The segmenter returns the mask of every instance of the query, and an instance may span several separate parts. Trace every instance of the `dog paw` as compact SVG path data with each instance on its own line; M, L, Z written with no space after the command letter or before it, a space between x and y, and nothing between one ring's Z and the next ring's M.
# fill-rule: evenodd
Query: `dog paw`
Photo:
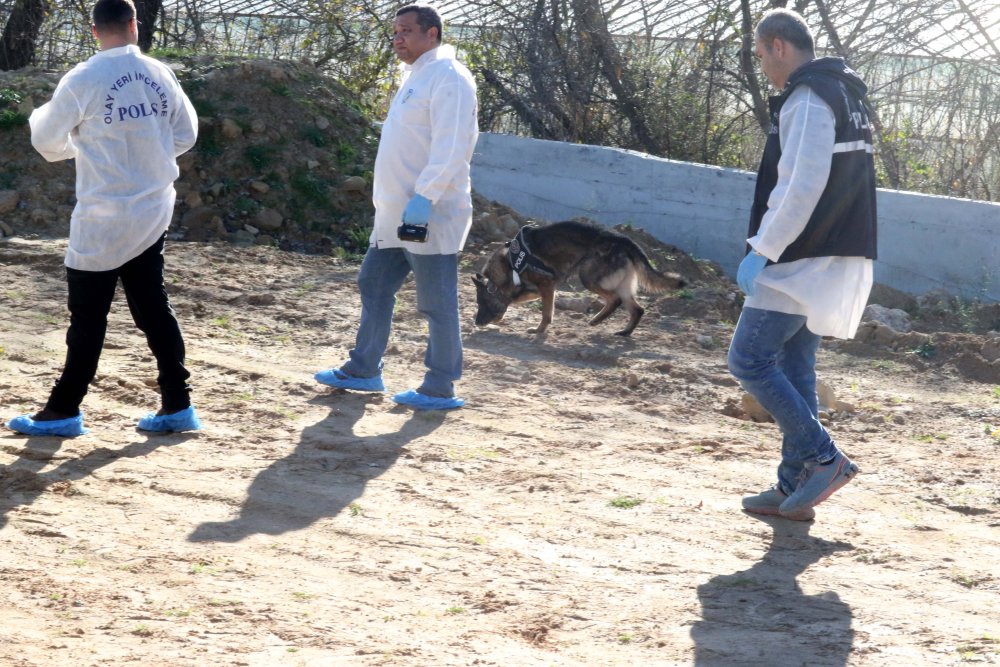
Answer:
M535 339L540 341L545 339L547 335L546 333L546 329L536 328L528 329L528 333L535 335Z

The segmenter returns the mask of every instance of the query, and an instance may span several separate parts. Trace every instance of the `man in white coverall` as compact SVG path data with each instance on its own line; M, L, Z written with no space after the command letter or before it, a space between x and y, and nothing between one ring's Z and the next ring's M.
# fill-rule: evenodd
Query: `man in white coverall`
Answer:
M799 14L781 8L766 13L755 30L755 47L762 69L780 95L770 98L771 125L758 174L747 242L749 249L738 270L737 281L747 295L728 355L729 368L742 385L773 416L782 433L781 461L774 488L741 500L745 511L807 521L816 515L813 508L855 477L859 468L837 447L818 418L815 363L821 336L851 338L856 331L872 285L877 220L872 140L864 82L839 58L815 58L813 36Z
M354 348L343 366L318 372L314 379L331 387L364 391L384 391L382 359L390 333L396 294L411 270L415 278L418 310L428 321L429 333L423 381L417 388L395 394L392 401L419 409L453 409L465 404L455 395L454 383L462 373L462 346L459 323L457 276L458 254L465 242L472 222L470 163L478 136L476 86L468 69L456 60L454 47L441 44L442 22L435 9L422 5L407 5L396 12L393 28L393 48L404 65L402 79L383 126L375 165L373 196L376 212L370 244L358 276L362 310Z
M129 309L138 328L144 332L157 363L162 409L139 419L138 428L150 431L187 431L201 427L190 400L183 338L163 285L163 248L165 233L171 220L176 195L172 182L180 175L175 158L195 145L198 117L170 68L139 52L135 6L132 0L98 0L93 10L93 31L101 51L65 74L49 102L33 112L30 119L32 145L49 161L76 159L76 205L71 218L69 244L66 259L70 321L65 367L42 411L8 420L8 428L30 435L56 435L70 437L86 433L80 405L96 372L106 332L108 315L119 278L122 282Z

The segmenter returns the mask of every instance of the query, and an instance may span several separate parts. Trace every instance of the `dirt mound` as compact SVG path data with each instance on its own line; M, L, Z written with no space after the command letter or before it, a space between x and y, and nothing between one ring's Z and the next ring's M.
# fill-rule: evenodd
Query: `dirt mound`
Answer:
M294 62L233 60L219 57L198 56L171 63L199 114L200 128L197 146L179 159L181 175L177 182L178 200L170 237L183 240L224 240L238 244L275 245L283 249L318 253L358 253L366 247L372 218L371 181L378 136L372 121L361 112L346 89L311 66ZM65 236L75 198L73 165L69 162L47 164L33 151L25 119L32 109L48 101L61 73L23 70L0 76L0 105L5 106L8 120L0 128L6 148L0 158L0 216L7 228L0 228L4 235Z
M177 205L169 236L174 240L223 241L238 245L261 245L314 254L357 257L366 249L372 221L371 181L378 136L373 120L362 112L345 88L307 64L278 61L245 61L197 55L171 62L200 116L200 136L195 149L181 157ZM863 356L881 358L922 368L949 366L978 381L1000 383L1000 332L1000 304L981 304L934 292L917 297L877 285L869 302L904 312L909 324L902 332L877 322L866 322L855 341L831 344ZM75 199L72 163L46 163L32 150L26 120L32 109L48 100L62 73L28 70L0 73L0 135L6 148L0 155L0 236L65 237ZM643 298L651 315L677 316L730 326L738 320L743 295L717 264L695 258L639 229L619 225L616 230L638 242L659 269L682 274L689 285L673 294ZM488 254L532 220L503 205L475 195L474 222L462 264L465 269L478 269ZM572 280L560 305L585 312L599 308ZM647 316L644 327L657 321Z
M974 302L950 295L942 290L936 290L917 296L910 295L876 284L868 304L879 304L895 312L891 322L881 319L869 310L853 341L837 341L833 346L860 356L880 359L891 364L903 364L925 372L943 368L953 368L966 378L981 382L1000 384L1000 304Z
M902 331L894 329L869 316L864 320L855 339L848 341L827 340L827 346L867 358L880 359L889 364L904 364L917 370L952 369L969 379L989 383L1000 383L1000 304L984 304L965 300L937 290L917 297L876 283L868 302L900 311L906 325ZM658 315L660 327L677 315L709 325L718 324L730 327L738 321L744 295L716 262L695 259L679 248L662 242L641 229L619 224L614 229L637 242L660 270L679 273L688 283L687 287L670 294L642 297L649 313ZM526 224L547 224L529 218L506 206L476 195L474 199L475 219L466 252L465 266L477 270L485 263L485 258ZM591 314L601 309L599 301L588 297L589 293L572 279L563 288L563 299L557 299L556 307ZM702 345L717 346L725 344L721 337L703 333ZM648 327L658 320L647 317L641 326Z

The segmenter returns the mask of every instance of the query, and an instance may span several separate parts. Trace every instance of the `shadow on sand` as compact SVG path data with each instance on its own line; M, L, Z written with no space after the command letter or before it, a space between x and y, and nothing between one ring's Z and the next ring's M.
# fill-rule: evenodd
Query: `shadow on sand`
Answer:
M309 403L328 406L331 412L319 422L304 429L296 449L288 456L274 462L258 474L250 485L238 516L230 521L202 523L188 536L191 542L236 542L254 534L277 535L307 527L320 519L337 515L363 494L368 482L382 474L393 465L407 444L432 432L444 422L447 413L440 411L414 411L398 432L367 437L354 435L354 427L363 416L367 403L376 399L370 394L336 392L315 397Z
M829 580L828 591L815 595L805 595L795 579L808 568L833 553L854 549L849 543L829 541L809 536L810 523L747 514L770 525L773 532L770 545L760 561L748 569L714 577L697 588L702 610L701 620L692 626L691 635L695 645L695 663L698 667L779 666L839 667L847 664L853 643L852 612L836 593L837 581Z
M0 496L3 508L0 514L0 529L7 525L7 514L12 508L30 505L43 493L52 486L62 482L72 482L89 476L95 471L119 459L145 457L160 447L174 445L199 436L195 433L169 433L171 434L139 435L144 439L129 444L117 450L99 447L78 458L68 458L50 471L40 472L54 460L60 458L59 451L63 443L63 438L48 436L28 436L26 445L17 452L18 459L9 465L0 466ZM10 434L1 440L21 440L27 436Z

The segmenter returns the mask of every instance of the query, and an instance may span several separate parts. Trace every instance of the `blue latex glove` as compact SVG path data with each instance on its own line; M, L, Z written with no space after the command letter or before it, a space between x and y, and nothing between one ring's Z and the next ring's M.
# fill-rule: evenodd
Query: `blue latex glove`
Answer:
M767 257L752 251L742 260L739 266L737 274L737 283L747 296L753 296L755 289L755 281L758 275L765 267L768 261Z
M402 217L403 224L420 225L427 225L429 221L432 208L432 202L428 199L420 195L415 194L406 205Z

